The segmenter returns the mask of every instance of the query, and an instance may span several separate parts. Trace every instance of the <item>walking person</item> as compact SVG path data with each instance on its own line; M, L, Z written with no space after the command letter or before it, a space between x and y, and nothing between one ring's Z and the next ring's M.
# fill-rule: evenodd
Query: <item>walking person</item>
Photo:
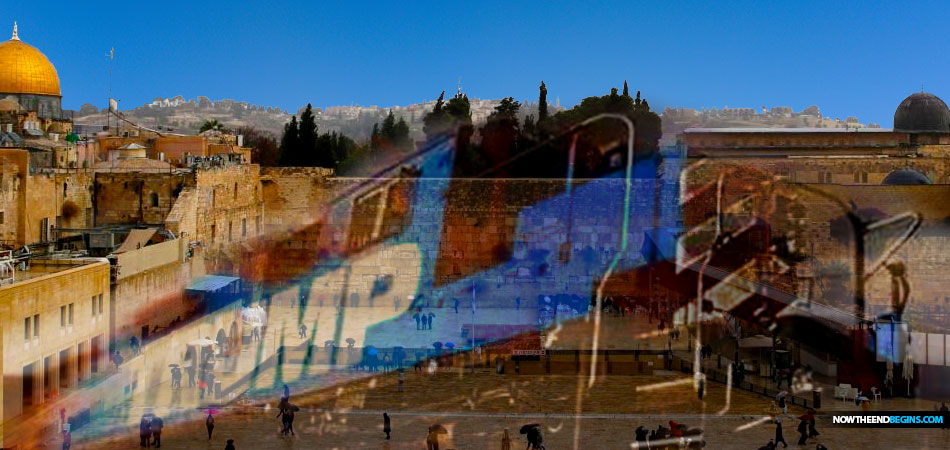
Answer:
M421 319L422 324L422 328L420 329L424 330L428 329L429 325L429 319L427 315L426 314L422 314Z
M435 314L431 312L428 315L428 329L431 330L433 325Z
M510 450L511 448L511 441L508 430L506 427L503 432L501 443L501 450Z
M390 418L387 413L384 412L383 415L383 431L386 435L386 440L390 440L391 426L391 422Z
M62 433L63 435L62 450L69 450L71 446L71 432L65 429Z
M199 400L203 400L205 395L205 390L207 389L207 385L204 379L204 377L201 377L198 381L197 385L199 392Z
M808 430L809 432L809 437L816 437L820 435L816 428L816 421L815 414L817 412L813 409L808 409L809 422Z
M149 418L143 415L140 421L140 447L146 448L150 446L150 437L151 435L150 422Z
M293 428L293 422L295 414L294 412L294 408L287 404L285 405L287 406L281 407L277 417L281 417L283 427L280 433L285 435L288 434L295 435Z
M784 391L777 393L777 405L781 410L783 414L788 414L787 400L786 398L788 394Z
M195 377L195 369L194 365L190 365L192 366L187 366L185 369L189 377L189 387L194 387L196 386Z
M215 421L213 416L209 411L209 415L206 419L206 426L208 434L208 439L209 441L213 438L212 437L213 430L215 426Z
M233 445L234 441L233 439L228 439L227 442L225 449L226 450L236 450L235 446Z
M807 439L808 435L807 430L808 425L806 420L800 418L800 421L798 425L797 430L800 434L800 438L797 445L807 445Z
M155 448L161 448L161 435L163 427L163 421L160 417L156 416L151 419L150 425L150 429L153 440L153 444Z
M117 373L118 371L120 366L124 360L119 351L120 350L116 350L113 356L113 362L115 366Z
M303 323L301 323L298 328L298 337L301 338L306 339L307 337L307 326Z
M457 298L453 298L454 302L454 309L456 314L458 314L459 301Z
M776 426L774 443L776 447L780 442L785 446L782 448L787 448L788 445L784 438L783 433L783 427L782 422L780 418L776 418L775 421Z
M421 323L421 318L419 313L415 313L412 317L415 321L416 323L416 328L417 330L421 330L422 329L421 326L420 321Z

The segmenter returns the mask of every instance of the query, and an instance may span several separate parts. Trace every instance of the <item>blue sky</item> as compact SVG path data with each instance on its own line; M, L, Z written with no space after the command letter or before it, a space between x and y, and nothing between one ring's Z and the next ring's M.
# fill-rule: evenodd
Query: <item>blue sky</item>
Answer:
M260 0L221 2L2 2L0 24L19 22L20 38L44 51L58 69L66 108L77 108L86 101L103 107L108 99L109 48L117 49L112 89L124 109L138 106L158 96L229 98L294 110L309 101L318 106L360 104L386 106L407 104L435 98L442 89L452 92L461 76L464 90L472 97L536 99L538 82L545 80L551 101L560 96L561 105L571 105L588 96L603 94L627 80L632 90L641 90L655 110L667 106L704 107L819 106L827 117L854 115L890 127L894 109L905 96L923 88L950 101L950 60L944 32L950 4L937 2L912 5L828 2L735 2L726 7L713 2L301 2L272 4Z

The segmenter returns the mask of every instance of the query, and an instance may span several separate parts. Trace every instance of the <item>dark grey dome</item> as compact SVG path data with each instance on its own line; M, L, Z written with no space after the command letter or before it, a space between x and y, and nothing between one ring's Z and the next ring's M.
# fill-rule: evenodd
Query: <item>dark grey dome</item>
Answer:
M888 174L886 178L882 182L883 185L922 185L933 184L928 177L922 173L912 169L905 168L896 170Z
M910 95L901 102L894 115L894 129L898 131L913 132L950 132L950 110L940 98L932 94L921 92Z

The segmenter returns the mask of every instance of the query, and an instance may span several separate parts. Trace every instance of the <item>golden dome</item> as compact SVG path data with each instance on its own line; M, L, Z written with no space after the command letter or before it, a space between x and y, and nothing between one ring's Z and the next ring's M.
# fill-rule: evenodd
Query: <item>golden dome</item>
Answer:
M5 42L0 43L0 93L31 94L61 96L59 80L56 69L44 54L34 47L19 40L15 25L13 38Z

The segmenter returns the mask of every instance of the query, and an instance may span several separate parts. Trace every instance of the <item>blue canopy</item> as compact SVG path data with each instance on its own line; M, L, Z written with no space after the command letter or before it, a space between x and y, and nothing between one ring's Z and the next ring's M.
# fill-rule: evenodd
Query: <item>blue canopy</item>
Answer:
M239 278L227 276L215 275L207 275L193 279L191 285L190 284L186 290L193 291L212 292L216 292L225 287L239 280Z

